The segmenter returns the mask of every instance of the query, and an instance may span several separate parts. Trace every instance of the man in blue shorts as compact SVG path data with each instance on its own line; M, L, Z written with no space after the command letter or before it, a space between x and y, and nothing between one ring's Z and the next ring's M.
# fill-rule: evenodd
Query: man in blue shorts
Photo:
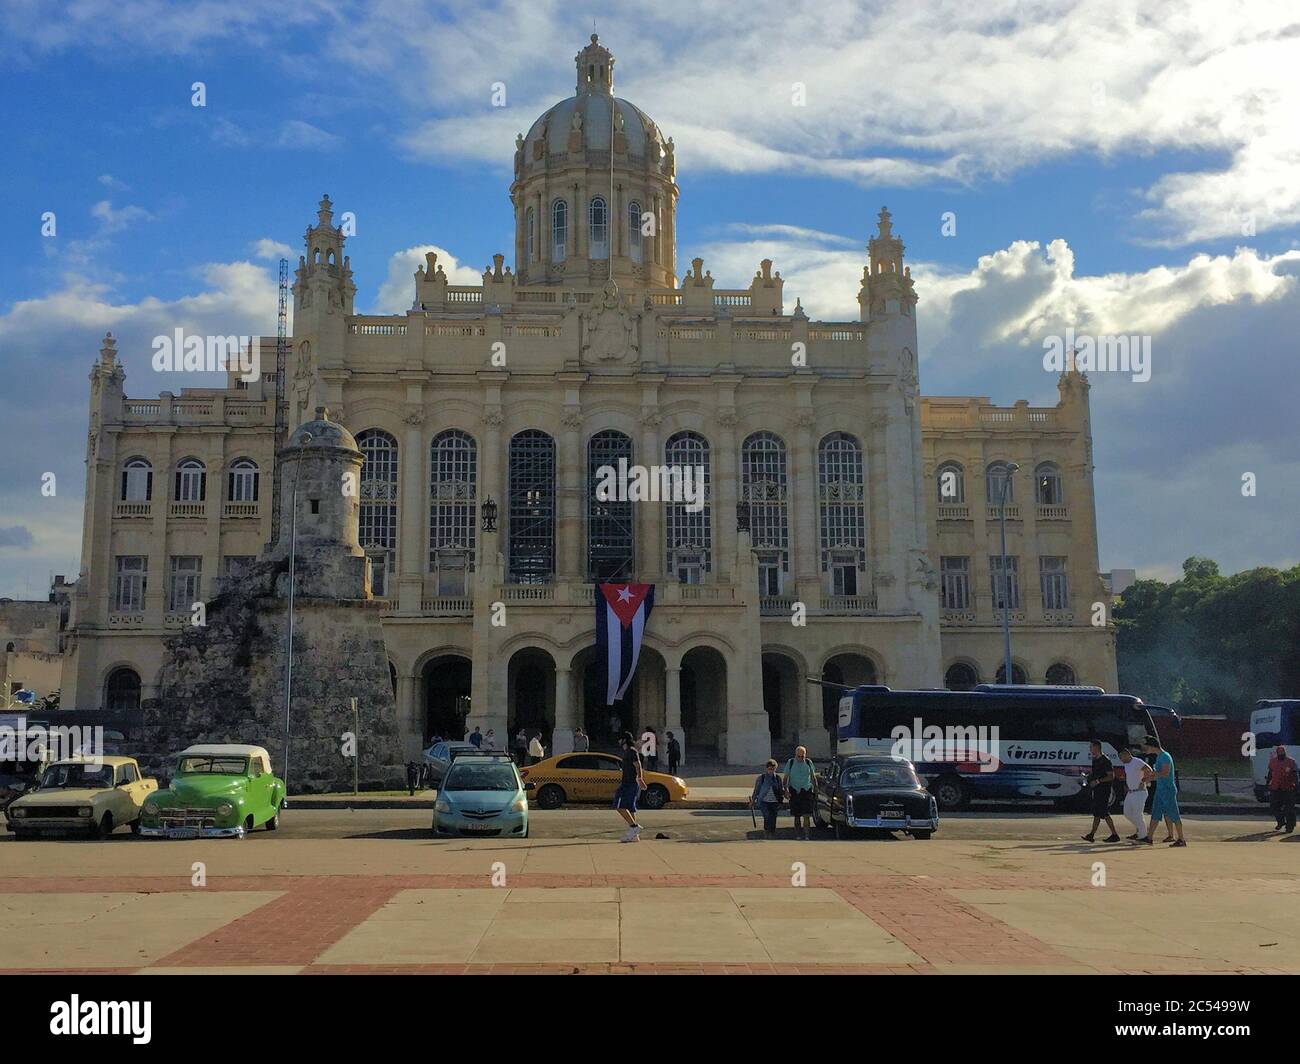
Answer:
M615 794L613 805L628 826L627 830L620 842L638 842L642 828L636 821L636 813L639 796L645 785L641 760L631 733L625 731L620 738L620 745L622 749L622 775L619 787Z
M1155 826L1163 819L1169 834L1166 839L1174 847L1186 847L1177 799L1175 767L1172 756L1162 749L1159 739L1154 736L1147 736L1144 745L1146 753L1155 755L1152 767L1156 784L1146 842L1153 845Z

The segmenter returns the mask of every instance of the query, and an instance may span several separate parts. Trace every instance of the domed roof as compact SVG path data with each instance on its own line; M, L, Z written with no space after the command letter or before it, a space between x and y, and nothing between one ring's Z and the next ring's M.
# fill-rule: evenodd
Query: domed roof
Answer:
M359 451L356 441L352 434L340 424L329 419L328 409L324 407L317 407L315 419L304 423L297 427L290 436L287 447L293 449L305 447L307 449L331 447Z
M636 106L612 95L614 61L610 52L599 44L597 35L593 34L589 45L575 56L578 80L575 95L559 102L542 114L529 129L524 142L524 160L529 161L535 157L535 144L544 139L547 153L568 153L570 133L577 131L582 132L583 150L609 150L611 145L611 116L615 129L625 134L628 154L642 156L647 154L651 145L662 145L663 138L654 122Z

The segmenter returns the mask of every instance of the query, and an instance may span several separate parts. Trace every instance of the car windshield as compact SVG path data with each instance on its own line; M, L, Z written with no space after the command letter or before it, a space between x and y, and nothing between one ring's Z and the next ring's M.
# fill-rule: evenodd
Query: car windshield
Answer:
M183 756L178 761L177 775L206 774L235 775L246 775L247 759L239 757L203 755Z
M505 765L467 765L462 763L450 771L443 785L444 791L516 791L519 786L513 769Z
M76 788L110 788L113 784L113 768L109 765L71 764L55 764L46 769L41 779L40 789Z
M843 786L850 787L899 786L906 787L913 787L919 784L913 768L908 765L889 763L877 765L850 765L845 769L841 782Z

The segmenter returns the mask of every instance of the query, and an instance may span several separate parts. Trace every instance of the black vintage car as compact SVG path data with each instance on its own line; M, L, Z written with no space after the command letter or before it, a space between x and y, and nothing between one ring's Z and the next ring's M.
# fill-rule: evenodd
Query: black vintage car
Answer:
M939 823L937 803L921 782L911 762L884 754L854 754L833 757L825 773L818 775L814 820L818 827L834 830L836 838L846 838L859 829L903 831L918 839L929 839Z

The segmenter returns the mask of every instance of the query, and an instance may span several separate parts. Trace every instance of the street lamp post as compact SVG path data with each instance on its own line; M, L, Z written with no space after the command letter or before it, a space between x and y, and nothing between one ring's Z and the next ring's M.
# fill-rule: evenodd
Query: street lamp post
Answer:
M289 557L286 659L285 668L285 747L284 780L286 795L282 807L286 806L289 786L291 724L290 713L292 694L292 679L296 558L297 497L304 449L313 439L312 434L308 432L302 435L298 448L298 459L291 500L291 527Z
M1001 552L1001 593L1003 609L1004 671L1004 682L1008 684L1013 682L1011 647L1009 621L1009 583L1007 561L1005 521L1006 496L1011 480L1011 475L1020 468L1015 462L1006 465L1000 487L999 503Z

